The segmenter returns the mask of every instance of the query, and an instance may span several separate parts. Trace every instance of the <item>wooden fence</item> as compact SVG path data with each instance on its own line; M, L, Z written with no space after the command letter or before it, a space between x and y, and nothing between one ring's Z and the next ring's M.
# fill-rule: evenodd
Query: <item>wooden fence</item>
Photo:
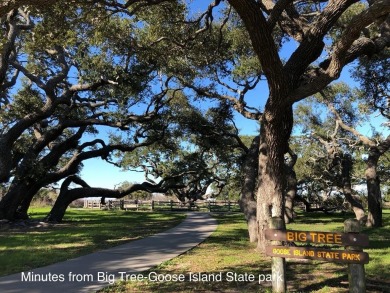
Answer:
M215 212L240 212L240 208L238 202L226 201L212 201L196 202L192 203L188 202L184 203L171 200L169 201L159 201L151 200L153 201L131 200L107 200L105 205L101 204L101 200L84 199L84 208L95 209L111 209L134 210L140 211L140 210L163 211L192 211Z

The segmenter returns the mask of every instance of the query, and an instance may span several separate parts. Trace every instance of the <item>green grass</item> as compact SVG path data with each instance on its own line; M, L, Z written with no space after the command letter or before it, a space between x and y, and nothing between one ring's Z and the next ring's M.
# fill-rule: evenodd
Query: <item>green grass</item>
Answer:
M383 210L383 227L373 229L363 228L362 233L368 235L370 243L368 248L363 249L369 254L370 262L365 266L368 288L367 292L390 292L390 210ZM316 282L307 282L306 290L310 292L342 292L346 291L348 287L345 264L341 264L318 262L309 262L300 264L295 261L290 261L290 275L294 280L293 272L300 272L301 275L315 276ZM311 217L308 219L302 214L295 223L288 225L288 229L311 231L343 232L343 223L346 219L353 218L353 214L324 215L323 213L313 213L305 215ZM324 291L323 287L330 289ZM342 250L342 247L337 248Z
M86 210L69 210L64 219L64 223L46 228L28 228L0 231L0 275L8 274L34 268L74 257L150 235L178 224L184 218L184 214ZM162 264L148 272L143 273L155 272L163 275L184 274L186 280L182 282L122 282L104 290L103 292L248 292L270 292L270 282L258 283L258 276L270 274L270 258L262 255L255 250L255 245L248 242L245 222L241 214L214 214L219 223L217 231L195 248L182 255ZM343 264L301 260L294 259L287 262L287 279L289 292L313 292L320 293L348 291L347 266ZM370 237L370 247L364 250L370 254L370 263L365 266L367 278L367 292L390 292L390 210L384 210L384 227L376 229L365 229L362 231ZM295 223L288 225L288 229L311 231L343 231L343 221L354 216L350 214L328 215L312 213L310 214L301 214ZM200 273L210 276L222 275L223 281L199 282L189 281L189 273ZM254 275L255 281L227 281L227 273ZM40 219L47 213L48 209L37 208L30 210L30 217Z
M32 227L16 228L0 231L0 275L6 275L43 266L100 250L151 235L177 225L185 218L185 214L114 211L86 210L75 210L69 209L66 214L63 223L47 227ZM31 218L36 219L43 218L48 212L48 208L34 208L29 211Z
M271 292L269 282L258 285L258 274L270 274L270 258L262 255L255 250L255 245L248 242L247 237L246 225L242 215L236 214L234 215L215 215L219 223L218 229L207 240L188 252L144 273L145 276L152 272L164 275L184 274L187 279L183 282L156 282L152 281L122 282L101 291L106 293L123 292L222 292ZM315 292L319 293L338 292L348 292L347 265L332 263L294 259L287 262L287 279L289 292ZM370 247L364 250L370 254L370 263L366 266L367 284L367 292L390 292L390 210L385 210L384 215L384 227L377 229L364 229L363 233L369 235L370 241ZM317 214L300 214L300 218L293 224L288 225L288 229L312 231L334 231L343 232L343 221L354 216L350 214L331 215ZM200 272L210 275L222 274L224 281L199 282L189 281L189 274ZM226 277L228 272L240 274L251 274L256 277L256 281L227 281Z
M151 282L147 281L137 282L124 282L104 290L103 292L210 292L228 292L232 288L237 289L241 292L256 292L257 282L248 283L240 282L190 282L188 279L190 273L202 272L212 275L222 273L225 279L226 272L256 274L270 274L270 269L268 260L255 251L255 245L248 242L247 237L247 231L241 214L232 214L224 215L214 214L219 224L217 230L205 241L193 249L182 255L162 264L156 268L143 274L147 275L151 272L156 272L163 275L178 274L185 274L187 278L187 282Z

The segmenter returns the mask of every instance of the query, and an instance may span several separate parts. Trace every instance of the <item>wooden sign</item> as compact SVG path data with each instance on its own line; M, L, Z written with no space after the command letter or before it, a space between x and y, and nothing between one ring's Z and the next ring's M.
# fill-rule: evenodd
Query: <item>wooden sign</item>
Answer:
M319 260L331 262L349 263L353 263L366 264L369 262L369 257L367 253L358 251L342 250L333 250L317 248L305 247L297 247L275 246L266 246L266 254L269 256L287 258L295 258L304 259Z
M267 229L265 232L266 239L271 240L294 242L318 243L321 244L332 244L350 246L358 246L367 247L369 244L368 236L363 234L353 233L340 233L309 231L301 231L287 230L285 231L281 230Z

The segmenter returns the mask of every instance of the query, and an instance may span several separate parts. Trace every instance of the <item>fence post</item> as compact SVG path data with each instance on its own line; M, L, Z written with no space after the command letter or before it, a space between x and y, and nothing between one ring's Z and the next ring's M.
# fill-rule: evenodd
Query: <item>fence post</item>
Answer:
M173 211L173 200L170 200L170 210Z
M273 292L279 293L283 293L286 292L286 282L285 267L286 269L285 262L285 258L277 257L272 257L272 288ZM284 220L278 217L272 217L270 223L270 228L273 229L283 230L284 228ZM282 241L272 241L272 245L282 245Z
M228 204L228 212L232 211L231 210L231 203L229 199Z
M152 200L151 203L151 210L154 211L154 200Z
M366 280L365 275L364 264L348 264L348 269L349 291L351 293L361 293L366 292ZM361 228L358 220L354 219L347 219L344 223L344 233L360 233ZM362 251L362 248L357 246L346 246L345 249L355 251Z

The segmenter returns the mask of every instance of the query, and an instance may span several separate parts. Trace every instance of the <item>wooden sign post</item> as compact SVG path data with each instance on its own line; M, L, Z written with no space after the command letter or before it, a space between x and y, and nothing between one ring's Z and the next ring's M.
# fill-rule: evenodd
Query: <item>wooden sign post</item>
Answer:
M285 268L285 263L280 259L293 258L319 260L331 262L348 263L348 273L350 292L357 293L365 292L366 284L365 279L364 264L369 263L369 255L362 251L362 247L368 246L369 242L367 235L359 234L360 226L358 220L346 220L344 223L344 229L345 233L319 232L315 231L305 231L283 230L273 227L278 226L283 226L283 223L279 223L275 218L272 218L271 228L265 231L265 238L272 241L272 245L266 247L266 254L272 257L272 273L274 279L274 272L281 267ZM332 250L325 248L286 246L282 246L282 241L289 242L299 242L323 244L329 244L345 246L345 250ZM275 291L273 280L273 290L276 292L286 292L284 291ZM275 264L279 265L274 268ZM286 283L283 287L286 288ZM281 287L277 287L281 290Z
M348 265L348 269L349 291L352 293L361 293L366 292L366 282L364 265L361 263L353 263ZM360 226L359 222L355 219L349 219L344 222L344 232L349 233L360 233ZM353 254L362 250L360 246L356 245L346 246L346 251L353 251ZM367 262L368 264L368 259Z
M277 257L272 257L272 286L273 292L282 293L286 292L287 287L285 270L286 270L285 258L282 256L275 256ZM274 218L271 218L270 227L274 229L283 229L284 227L284 221L280 218L276 217L272 217ZM277 238L276 241L272 241L273 246L274 245L280 245L282 244Z

